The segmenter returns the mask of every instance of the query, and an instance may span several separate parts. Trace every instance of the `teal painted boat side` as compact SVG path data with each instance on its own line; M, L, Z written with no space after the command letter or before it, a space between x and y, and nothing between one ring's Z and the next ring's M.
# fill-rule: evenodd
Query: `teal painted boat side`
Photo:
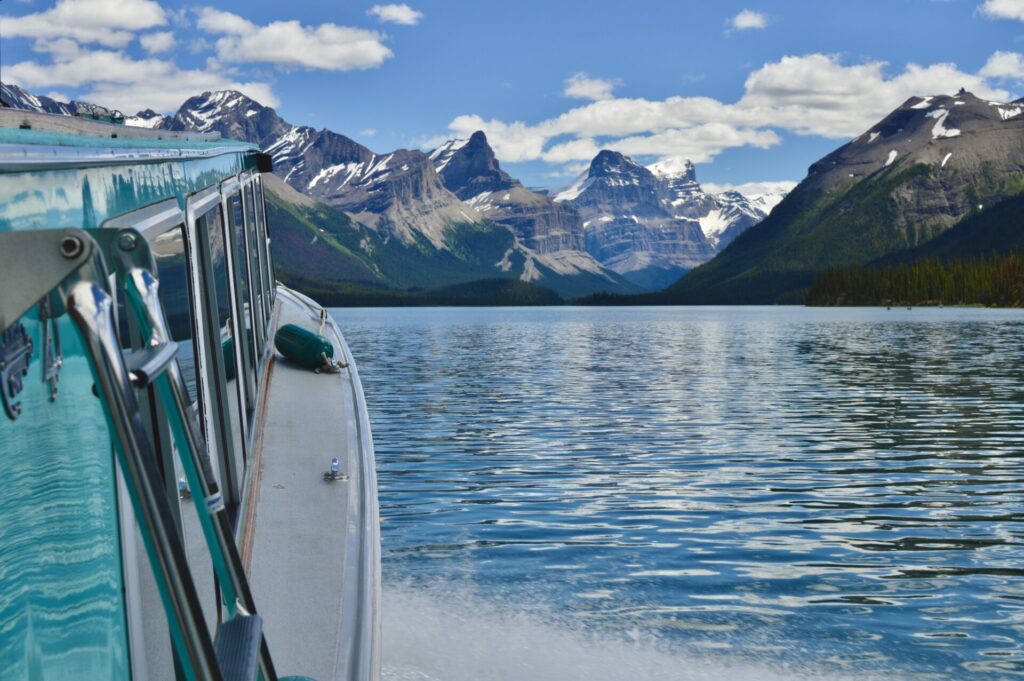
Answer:
M56 399L51 400L50 386L44 381L43 325L36 305L19 320L32 340L31 359L19 395L22 412L15 421L0 413L0 648L0 677L17 681L69 678L127 681L142 671L132 659L138 647L131 642L127 594L130 588L121 538L132 509L119 507L112 431L102 401L95 393L95 377L79 329L65 313L58 320L62 362ZM218 139L215 150L211 142L123 140L0 128L0 207L0 233L67 228L99 229L105 221L173 197L184 215L188 197L256 167L252 146ZM17 147L38 155L45 148L69 151L50 166L31 171L7 162L17 158ZM76 165L82 156L106 149L130 154L135 160L113 159L110 165ZM170 160L157 154L179 149L183 158ZM3 276L3 287L16 287L20 283Z
M256 159L252 153L227 153L208 158L156 163L141 163L99 167L55 169L13 173L0 173L0 232L76 227L87 229L97 228L106 220L170 197L177 198L180 208L184 209L186 197L205 188L217 185L225 178L253 168Z
M113 445L102 405L93 394L93 377L76 329L66 315L59 321L64 359L56 400L51 401L49 386L42 381L42 352L34 353L21 395L22 415L14 422L0 414L0 621L0 668L3 679L34 681L38 679L130 679L122 567L115 488ZM22 319L36 349L42 347L42 325L34 311Z

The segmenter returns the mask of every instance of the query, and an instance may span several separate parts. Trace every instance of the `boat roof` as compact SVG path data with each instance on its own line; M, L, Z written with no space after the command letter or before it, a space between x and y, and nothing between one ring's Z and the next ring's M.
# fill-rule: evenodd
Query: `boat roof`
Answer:
M219 132L202 133L146 129L77 117L0 108L0 173L66 165L101 165L148 162L214 156L219 154L258 151L258 147L247 142L222 138Z

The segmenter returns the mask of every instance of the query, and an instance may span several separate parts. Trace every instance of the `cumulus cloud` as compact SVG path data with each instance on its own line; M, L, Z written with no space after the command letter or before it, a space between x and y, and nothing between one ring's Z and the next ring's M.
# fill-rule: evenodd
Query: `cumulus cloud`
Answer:
M401 4L374 5L371 9L367 11L368 15L377 17L381 22L392 23L403 25L417 25L423 16L423 13L414 9L407 4Z
M44 49L56 39L70 39L84 44L97 43L107 47L124 47L135 38L135 32L167 24L167 15L161 6L152 0L59 0L54 7L47 10L16 17L5 17L3 28L5 37L33 38L37 40L37 49Z
M596 101L610 99L613 95L614 87L621 85L621 81L617 79L609 79L593 78L582 72L578 72L569 77L565 82L564 96L572 98L587 99Z
M1024 60L1020 54L1012 52L998 51L991 56L979 72L979 75L989 78L1010 79L1014 79L1019 80L1024 79Z
M735 16L727 20L726 23L730 30L739 31L756 29L757 30L766 28L767 24L767 17L762 13L754 11L748 9L744 9Z
M1007 100L1011 93L988 82L991 78L1014 77L1022 59L1017 53L996 53L979 73L968 73L949 63L926 65L909 64L893 75L881 61L845 65L836 55L816 54L788 56L752 71L745 81L743 96L733 103L706 97L671 97L661 100L607 97L575 107L555 117L537 122L488 120L476 115L458 116L448 125L452 134L462 137L483 129L499 157L510 162L544 160L554 164L588 160L602 147L633 155L661 158L683 156L697 162L708 162L724 150L739 147L767 148L781 143L780 131L839 139L857 136L913 95L953 93L963 87L986 99Z
M146 34L139 37L140 43L147 53L152 54L167 52L175 46L176 42L174 34L169 31L163 31Z
M121 51L98 50L80 52L73 56L46 64L30 61L16 63L5 70L5 77L24 87L63 86L85 88L81 98L131 113L148 107L165 112L175 110L187 98L205 90L231 89L240 91L269 106L275 106L279 103L269 86L263 83L240 81L212 70L180 69L172 62L155 58L135 59Z
M992 18L1014 19L1024 21L1024 0L986 0L979 8L982 13Z
M377 31L332 24L304 25L297 21L276 21L261 26L239 15L209 7L174 11L165 9L155 0L57 0L51 8L17 17L4 17L5 36L31 39L33 50L47 56L5 66L5 78L29 88L73 88L74 96L130 112L151 107L165 112L174 110L188 97L204 90L236 89L269 106L279 103L268 83L238 75L242 64L267 63L281 66L341 71L376 67L394 55L384 43L385 36ZM205 67L182 69L172 59L161 57L176 48L176 35L169 27L185 27L193 23L200 33L185 46L192 52L213 52ZM422 16L406 5L382 5L382 20L405 22Z
M205 32L222 35L215 43L218 58L226 62L241 63L259 62L290 66L340 71L373 68L392 57L393 53L383 42L385 36L375 31L327 23L316 26L305 26L296 21L276 21L264 26L257 25L238 15L205 6L198 11L197 26Z
M755 196L763 194L789 193L798 183L794 181L784 180L782 181L770 181L750 182L737 184L727 183L701 182L701 186L709 193L720 193L728 191L735 191L746 196Z

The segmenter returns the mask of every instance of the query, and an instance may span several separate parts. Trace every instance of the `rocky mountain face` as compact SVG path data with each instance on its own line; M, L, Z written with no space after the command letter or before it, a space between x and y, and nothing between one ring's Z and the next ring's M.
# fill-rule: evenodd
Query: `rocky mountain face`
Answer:
M683 159L664 161L645 167L620 153L604 150L597 155L588 169L574 183L554 197L555 202L573 207L583 220L586 248L598 261L648 289L660 289L678 280L684 273L708 260L744 231L764 218L782 197L774 195L748 197L738 192L707 193L698 182L693 164Z
M584 241L580 218L571 207L557 204L547 197L523 187L521 183L502 170L483 132L478 130L467 140L452 140L432 152L430 156L444 185L457 196L489 218L511 227L523 244L540 254L567 250L584 251Z
M587 251L602 264L646 288L657 289L669 284L687 271L711 258L715 248L705 235L696 219L674 215L663 200L663 185L651 171L619 153L605 150L594 158L589 168L575 183L555 197L555 201L572 206L582 218Z
M43 96L36 96L13 84L0 83L0 106L27 111L65 115L74 115L74 103L59 102L49 97Z
M954 96L913 97L868 130L811 166L805 179L773 210L770 216L734 240L718 257L685 277L665 293L671 302L748 303L799 302L816 274L830 267L865 264L886 255L926 243L956 223L1004 199L1024 191L1024 100L1005 103L989 102L962 91Z
M660 181L660 193L662 202L667 211L678 218L695 219L700 223L703 232L717 252L722 250L737 236L750 227L764 219L784 196L784 193L770 193L748 196L736 191L728 191L717 194L706 193L698 182L693 164L687 160L672 160L651 165L647 167Z
M442 183L460 199L490 220L506 226L515 234L518 245L527 257L528 269L533 265L544 266L565 276L591 277L617 288L630 288L620 276L600 264L587 252L582 221L573 207L555 202L545 195L529 189L503 171L483 132L478 130L467 140L451 140L429 153Z
M295 189L345 211L361 223L410 245L422 239L436 249L449 248L446 239L450 226L465 223L478 224L484 221L479 213L464 205L441 184L428 157L418 150L399 150L386 154L377 154L347 137L326 129L319 131L307 126L295 126L285 121L273 110L237 92L224 91L204 93L185 102L172 119L165 122L164 127L174 130L217 131L226 137L256 143L274 158L275 172Z

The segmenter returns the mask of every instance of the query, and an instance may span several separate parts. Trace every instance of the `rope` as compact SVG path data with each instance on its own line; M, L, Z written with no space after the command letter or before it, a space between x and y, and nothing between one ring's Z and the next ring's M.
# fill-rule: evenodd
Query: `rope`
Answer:
M315 370L316 373L340 373L342 368L346 368L348 365L346 362L333 360L327 357L326 353L321 352L321 357L323 361L323 365Z

